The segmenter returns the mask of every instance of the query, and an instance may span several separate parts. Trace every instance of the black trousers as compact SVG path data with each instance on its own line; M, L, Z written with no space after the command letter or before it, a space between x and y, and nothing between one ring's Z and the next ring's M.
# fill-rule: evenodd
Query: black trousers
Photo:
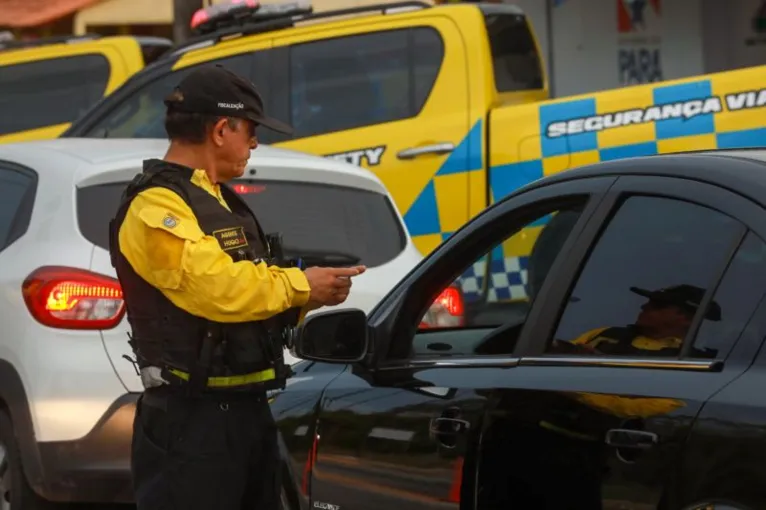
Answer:
M147 389L138 402L134 423L131 466L137 510L278 510L280 493L277 430L265 395L219 395L190 398L169 387Z

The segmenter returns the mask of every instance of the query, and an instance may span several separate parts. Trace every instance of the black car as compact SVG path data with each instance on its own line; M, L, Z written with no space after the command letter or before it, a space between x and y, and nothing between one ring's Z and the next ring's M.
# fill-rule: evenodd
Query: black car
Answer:
M766 350L762 350L766 325L766 150L702 152L620 160L567 171L532 183L484 211L427 257L367 316L356 310L324 311L306 319L292 352L304 360L295 366L296 376L272 402L284 454L283 506L290 509L385 510L446 509L603 510L696 509L766 509ZM492 300L487 292L465 306L465 323L456 327L419 327L434 298L500 245L524 241L533 225L537 229L525 273L527 301Z

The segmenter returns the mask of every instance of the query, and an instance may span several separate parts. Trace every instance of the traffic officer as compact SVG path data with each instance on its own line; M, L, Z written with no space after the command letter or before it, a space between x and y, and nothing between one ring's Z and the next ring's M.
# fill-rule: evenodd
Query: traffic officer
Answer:
M257 146L256 127L261 126L288 133L291 128L264 115L263 102L252 83L219 66L202 66L185 77L166 99L165 127L171 143L163 159L145 160L143 170L128 187L111 225L111 256L123 290L131 331L130 340L145 389L138 403L134 423L131 467L138 510L195 509L239 510L246 507L262 510L278 509L280 468L276 428L265 393L270 389L283 388L290 374L283 358L284 346L291 330L309 310L344 302L351 289L351 277L364 271L365 267L300 269L272 259L278 248L272 244L247 205L225 183L243 174L251 152Z

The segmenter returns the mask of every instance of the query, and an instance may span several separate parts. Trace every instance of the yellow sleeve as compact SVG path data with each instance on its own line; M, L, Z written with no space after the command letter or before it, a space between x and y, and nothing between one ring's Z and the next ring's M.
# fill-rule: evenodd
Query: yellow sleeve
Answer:
M585 344L591 341L608 328L602 327L603 328L598 328L588 331L571 341L571 343L580 345Z
M175 193L164 188L151 188L142 192L134 198L119 232L119 245L121 251L138 275L158 289L175 305L194 315L220 322L240 322L262 320L293 307L301 307L307 303L310 292L308 281L300 269L269 266L264 262L258 264L248 261L235 262L223 251L215 238L204 234L187 204Z

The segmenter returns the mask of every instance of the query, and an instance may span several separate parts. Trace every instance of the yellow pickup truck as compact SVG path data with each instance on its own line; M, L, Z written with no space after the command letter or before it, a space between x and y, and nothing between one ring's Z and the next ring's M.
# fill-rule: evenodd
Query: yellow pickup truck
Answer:
M238 25L213 30L175 49L137 75L72 126L63 136L110 137L164 137L162 97L195 65L217 62L249 77L265 95L267 111L295 127L292 137L282 137L264 130L262 142L349 161L373 170L390 190L419 249L426 254L486 206L536 178L583 164L615 158L697 149L762 145L766 137L766 66L550 100L540 49L531 23L519 8L506 4L475 3L432 6L421 2L403 2L328 12L293 11L283 4L280 17L263 9L254 11L251 17L238 16ZM498 271L505 271L509 283L500 296L523 298L525 258L536 229L532 227L528 236L515 236L518 242L498 252Z

